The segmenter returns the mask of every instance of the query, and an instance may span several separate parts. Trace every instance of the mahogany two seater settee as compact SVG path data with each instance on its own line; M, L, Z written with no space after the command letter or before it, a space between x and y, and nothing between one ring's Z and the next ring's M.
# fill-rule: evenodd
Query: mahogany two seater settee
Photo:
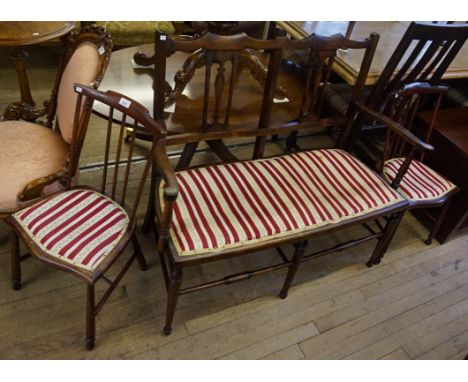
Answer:
M154 219L158 241L157 251L161 261L168 297L164 334L170 334L176 306L179 295L246 279L270 271L289 268L279 296L285 299L300 263L312 257L344 249L374 239L378 240L366 265L378 264L389 245L408 203L388 182L349 153L340 149L321 149L296 152L287 145L283 155L271 158L263 158L268 135L289 136L292 132L347 123L348 118L325 115L320 109L325 102L323 89L327 85L333 60L339 48L363 49L363 63L353 102L359 100L378 37L374 35L363 41L349 40L340 35L331 38L313 35L304 40L294 41L281 37L265 41L253 39L245 35L219 36L208 33L193 41L171 39L156 33L155 56L144 58L155 67L155 102L154 117L165 131L164 107L168 97L165 74L167 58L178 51L203 55L205 88L203 97L199 131L166 135L156 144L166 146L184 143L185 149L175 171L166 155L154 161L152 181ZM266 73L261 94L262 100L258 116L258 125L253 127L237 127L230 123L232 104L235 100L239 56L244 49L266 55ZM304 89L296 119L279 124L270 123L283 49L303 49L308 51L310 64L304 76ZM182 288L184 268L266 249L279 254L278 264L227 276L221 279ZM315 253L305 254L308 241L319 235L342 229L351 225L363 225L364 236ZM251 160L239 160L223 143L227 140L240 137L256 139ZM190 164L195 149L201 141L208 142L222 162L194 166ZM410 133L403 133L397 125L389 123L388 127L414 145L419 143ZM289 257L283 247L293 245L293 254Z

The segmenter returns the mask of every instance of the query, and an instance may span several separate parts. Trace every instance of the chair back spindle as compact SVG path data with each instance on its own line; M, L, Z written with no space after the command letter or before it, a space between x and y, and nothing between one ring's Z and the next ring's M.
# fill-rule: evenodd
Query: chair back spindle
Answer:
M121 94L110 91L104 93L86 86L75 84L75 91L78 95L76 107L78 116L81 105L92 107L93 102L98 101L108 106L105 147L102 165L102 176L99 185L101 193L106 194L126 209L129 216L130 224L135 224L135 215L152 162L157 166L156 155L156 146L159 151L165 150L165 146L155 144L166 136L166 130L151 118L149 112L137 102ZM153 143L146 158L135 157L136 129L153 136ZM127 126L132 126L129 138L124 146L124 137ZM136 192L129 192L129 186L133 180L137 180ZM121 113L120 122L116 123L113 116L116 111ZM141 176L133 175L141 170ZM138 166L139 162L143 163L143 168ZM74 123L79 123L76 118ZM84 97L85 103L81 102Z

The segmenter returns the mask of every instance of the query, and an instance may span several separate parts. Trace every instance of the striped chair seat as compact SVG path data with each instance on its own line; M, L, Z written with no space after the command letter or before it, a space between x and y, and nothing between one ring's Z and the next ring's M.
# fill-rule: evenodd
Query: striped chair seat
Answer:
M192 169L177 173L180 192L175 204L171 236L179 256L184 256L211 253L292 235L364 215L399 203L405 200L383 180L347 152L340 150L317 150L272 158ZM162 184L160 195L162 199Z
M61 193L56 196L37 203L16 213L12 217L20 227L40 248L46 254L92 272L101 263L117 244L125 232L129 221L126 211L119 205L109 198L95 191L87 189L75 189Z
M405 198L410 202L417 201L428 201L440 198L457 187L448 180L424 164L413 159L408 170L402 180L398 189ZM384 165L383 172L385 177L390 182L394 179L405 158L395 158L387 161Z

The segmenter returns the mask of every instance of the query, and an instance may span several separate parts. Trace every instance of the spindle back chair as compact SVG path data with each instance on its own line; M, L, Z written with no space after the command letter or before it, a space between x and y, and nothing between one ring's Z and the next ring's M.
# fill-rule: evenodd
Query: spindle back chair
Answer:
M71 273L85 281L87 285L86 348L93 349L95 341L95 318L111 294L134 260L137 259L143 271L147 267L136 236L136 213L146 179L153 161L164 165L165 154L163 156L165 132L150 116L148 111L137 102L111 90L105 93L77 83L74 87L77 96L74 125L80 126L79 119L83 109L90 109L95 101L109 106L102 173L99 183L96 187L77 185L72 187L70 178L65 190L42 199L36 203L8 217L7 221L12 227L14 234L13 247L14 259L12 276L14 285L19 289L21 281L18 235L23 239L31 254L46 263ZM142 165L134 161L135 134L137 128L153 138L153 144L146 159L138 158ZM104 275L121 255L131 241L135 250L112 282ZM74 152L79 150L86 134L86 127L73 129L71 148ZM95 302L95 283L100 280L104 280L110 285L99 301ZM123 145L125 128L129 124L134 127L132 135L127 145ZM121 121L115 126L113 116L116 111L122 114ZM70 170L76 167L76 163L70 161L68 165ZM130 189L129 184L135 181L137 186Z
M437 117L442 98L448 88L444 86L431 86L430 84L417 82L406 85L401 89L391 93L386 103L386 114L379 113L359 103L358 108L363 117L371 121L384 125L390 123L400 126L399 130L387 128L385 138L382 161L379 168L392 187L399 190L409 203L408 209L420 208L441 207L441 210L431 229L425 242L430 245L438 231L448 208L452 196L459 190L457 186L444 177L433 170L424 163L425 158L435 149L430 144L432 134ZM429 126L424 126L417 122L417 114L423 104L431 104L434 108ZM416 138L419 143L415 144Z

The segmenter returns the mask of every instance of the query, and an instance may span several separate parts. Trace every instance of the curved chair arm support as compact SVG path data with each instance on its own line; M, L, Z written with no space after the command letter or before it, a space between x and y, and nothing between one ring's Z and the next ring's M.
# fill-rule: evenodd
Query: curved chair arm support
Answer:
M28 201L40 197L42 191L44 187L53 183L58 180L63 179L67 175L68 171L67 167L65 167L52 174L48 175L44 177L38 178L30 182L26 185L18 196L18 200L23 201L21 202Z

